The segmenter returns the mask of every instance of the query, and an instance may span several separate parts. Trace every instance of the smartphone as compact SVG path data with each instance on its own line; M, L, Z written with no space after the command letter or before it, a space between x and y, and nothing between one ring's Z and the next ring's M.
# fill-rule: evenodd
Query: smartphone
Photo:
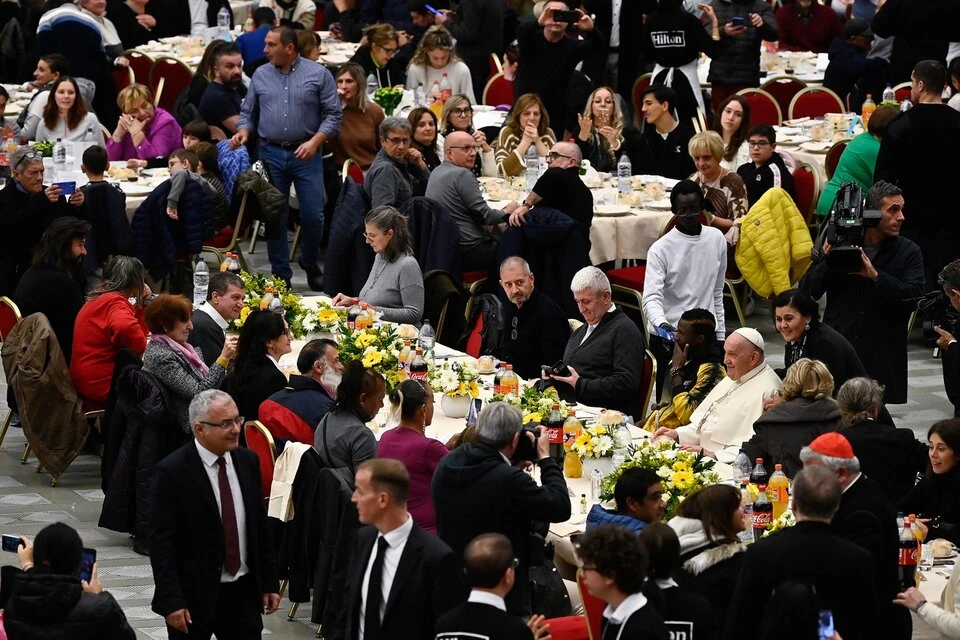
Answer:
M435 15L441 15L441 12L436 9L429 4L425 4L425 8L431 13Z
M572 24L576 24L580 19L580 15L577 11L554 10L553 15L554 21Z
M90 582L92 576L93 566L95 563L97 554L95 549L84 548L82 552L81 563L81 567L79 576L81 581Z
M745 18L740 16L736 16L731 19L731 24L734 26L746 26L747 22Z
M675 337L675 333L671 331L664 328L657 326L659 327L655 327L655 332L657 336L667 341L674 342L676 338Z
M835 635L834 622L831 610L821 610L819 616L819 640L829 640Z
M3 534L0 540L0 547L4 551L16 553L19 547L22 543L20 536L8 534Z

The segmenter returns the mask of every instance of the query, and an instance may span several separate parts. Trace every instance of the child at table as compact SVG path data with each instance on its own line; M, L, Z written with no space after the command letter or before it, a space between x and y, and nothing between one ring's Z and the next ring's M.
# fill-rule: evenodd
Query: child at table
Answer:
M212 204L218 197L217 190L196 171L199 166L199 158L195 152L187 149L179 149L170 154L168 164L171 185L167 201L166 213L172 220L178 220L178 204L189 179L201 186Z
M104 176L108 166L107 154L103 147L95 145L87 148L82 155L81 170L90 182L81 188L84 194L87 216L92 228L86 243L87 254L83 261L83 272L88 275L100 268L111 255L129 255L130 247L130 223L126 211L126 195L116 185L106 182Z

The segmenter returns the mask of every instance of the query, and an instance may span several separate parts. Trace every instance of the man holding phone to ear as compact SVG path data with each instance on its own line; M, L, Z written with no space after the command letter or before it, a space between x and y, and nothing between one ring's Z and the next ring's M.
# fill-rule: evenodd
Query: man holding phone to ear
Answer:
M746 87L759 87L761 41L778 41L779 34L773 10L767 0L714 0L710 1L720 25L720 45L716 55L712 58L708 79L712 87L712 103L714 110L727 97Z
M10 638L30 638L42 636L50 639L90 637L135 640L135 631L130 627L120 606L112 595L104 591L98 577L95 563L96 551L84 548L77 531L64 523L54 523L41 530L33 541L26 537L3 535L3 549L9 551L11 539L21 567L19 572L11 567L4 567L2 583L9 596L0 606L4 609L4 626Z

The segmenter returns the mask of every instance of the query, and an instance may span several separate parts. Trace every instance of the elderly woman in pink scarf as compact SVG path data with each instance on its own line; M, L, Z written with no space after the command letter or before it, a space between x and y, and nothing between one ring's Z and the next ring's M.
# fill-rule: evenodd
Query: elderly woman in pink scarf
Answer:
M152 301L145 311L144 319L151 333L144 357L143 369L155 375L167 389L173 415L187 436L192 435L192 426L189 421L188 410L190 401L201 391L221 387L236 351L237 337L233 336L227 337L222 351L216 362L209 367L204 362L201 352L187 342L192 326L192 305L185 297L161 294Z

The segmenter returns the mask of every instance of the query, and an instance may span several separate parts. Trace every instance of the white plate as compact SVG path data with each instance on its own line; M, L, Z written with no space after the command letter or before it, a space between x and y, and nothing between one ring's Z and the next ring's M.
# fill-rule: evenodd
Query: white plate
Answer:
M144 196L148 195L153 191L154 187L143 183L139 181L137 182L122 181L116 183L125 194L131 196Z
M498 209L502 210L506 206L512 202L511 200L490 200L486 203L493 209Z
M152 169L145 169L141 170L141 176L161 178L164 179L169 178L170 174L168 168L154 168Z
M324 63L334 65L340 65L345 64L349 61L348 57L343 55L331 54L332 55L321 56L321 59Z
M777 143L778 145L793 146L797 146L804 143L812 141L811 138L804 136L785 136L781 139L778 135Z
M655 210L662 210L667 211L671 210L671 204L670 199L666 198L665 199L657 200L648 202L643 205L643 208Z
M472 107L474 112L477 113L487 112L494 111L496 107L489 105L473 105Z
M956 550L955 550L950 553L946 555L934 555L934 562L944 561L948 560L957 556L958 554Z
M811 141L800 144L800 149L813 153L825 153L833 146L833 142L815 142Z
M630 213L630 208L628 205L618 204L609 204L605 205L601 204L594 207L594 213L598 216L607 216L611 217L629 215Z

